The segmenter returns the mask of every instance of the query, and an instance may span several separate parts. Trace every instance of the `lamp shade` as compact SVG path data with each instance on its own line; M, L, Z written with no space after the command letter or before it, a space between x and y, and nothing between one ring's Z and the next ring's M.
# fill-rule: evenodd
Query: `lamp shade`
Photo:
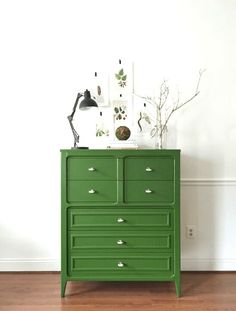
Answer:
M98 107L98 106L95 100L92 99L91 96L90 92L86 89L86 91L84 93L84 99L80 102L79 109L83 110L84 108L84 110L92 107Z

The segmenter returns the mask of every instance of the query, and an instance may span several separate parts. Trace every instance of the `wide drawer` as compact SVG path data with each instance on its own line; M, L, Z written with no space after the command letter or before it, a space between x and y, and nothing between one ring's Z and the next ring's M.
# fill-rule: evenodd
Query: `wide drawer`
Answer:
M172 251L174 242L173 239L173 232L144 231L134 231L132 232L124 230L120 231L70 231L68 236L69 242L68 240L69 250L72 252L80 250L81 251L94 250L96 253L96 250L110 250L113 252L119 253L125 251L130 251L139 250L145 251L148 249L152 251L161 251L163 252Z
M67 161L67 179L72 180L117 180L117 162L115 158L103 157L99 158L93 157L88 157L84 158L80 157L69 157Z
M152 255L138 254L132 255L108 256L91 256L73 255L69 256L68 266L69 270L69 275L74 276L78 275L96 278L99 276L105 278L113 275L115 280L119 276L139 278L139 276L145 276L155 275L156 272L160 278L162 276L170 277L173 273L173 254L169 253L170 254Z
M99 229L106 230L134 230L138 228L143 227L153 229L153 227L158 230L169 230L173 228L174 218L174 209L149 209L144 207L142 208L134 208L136 209L128 208L116 208L112 210L107 209L95 208L68 208L68 228L72 230L82 229L91 230L95 230Z
M71 180L66 183L68 184L67 191L67 201L70 202L108 202L112 203L117 201L117 182L115 181L79 181Z
M174 182L170 181L126 181L124 188L124 199L126 203L130 203L134 202L141 203L145 203L149 202L154 203L156 202L161 203L166 203L170 204L174 203Z
M138 157L127 157L124 161L124 179L127 180L174 180L174 159L171 157L142 157L136 158Z

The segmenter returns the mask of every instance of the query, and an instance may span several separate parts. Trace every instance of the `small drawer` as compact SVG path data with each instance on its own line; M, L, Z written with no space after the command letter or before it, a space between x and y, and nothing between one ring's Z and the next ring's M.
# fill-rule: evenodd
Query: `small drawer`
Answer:
M127 157L124 161L124 179L127 180L174 180L174 159L171 157Z
M95 203L95 202L99 203L103 202L105 203L110 202L108 203L113 203L117 201L117 183L114 181L68 181L68 185L67 190L68 188L67 197L67 201L71 203L74 202L91 203Z
M174 204L174 182L170 181L125 181L124 198L126 203L157 203Z
M106 279L107 276L112 275L114 276L113 281L120 275L124 275L128 278L133 276L135 278L139 277L143 274L145 276L154 275L158 272L159 277L164 276L169 276L173 274L173 253L163 254L165 253L157 255L153 254L144 255L146 254L122 255L118 256L108 255L110 256L103 255L87 256L75 254L69 256L69 275L76 275L87 276L91 275L93 277L100 276Z
M117 163L115 158L104 157L100 158L92 157L85 158L79 157L69 157L67 161L67 179L70 180L117 180Z
M149 229L162 230L169 230L173 228L174 214L174 209L150 209L146 208L138 209L133 210L132 208L128 208L120 209L117 208L113 210L96 208L68 208L68 225L69 229L74 230L82 229L87 230L121 230L119 231L128 230L133 230L143 228Z
M153 252L168 252L173 250L173 232L143 231L134 231L132 232L123 230L122 232L118 231L69 231L69 241L68 245L71 252L78 251L94 250L96 255L96 250L111 250L117 253L124 251L147 251L147 248Z

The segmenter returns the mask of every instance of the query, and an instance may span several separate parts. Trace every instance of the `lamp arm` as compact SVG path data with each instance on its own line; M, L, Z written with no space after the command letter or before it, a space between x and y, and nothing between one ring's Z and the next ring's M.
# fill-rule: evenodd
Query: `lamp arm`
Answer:
M78 103L79 99L84 95L80 93L78 93L75 103L73 107L72 114L67 117L73 134L74 138L74 147L75 149L78 142L79 144L79 136L75 129L73 125L73 119Z
M84 95L82 93L78 93L77 96L73 109L71 115L70 115L73 121L73 117L77 107L79 99Z

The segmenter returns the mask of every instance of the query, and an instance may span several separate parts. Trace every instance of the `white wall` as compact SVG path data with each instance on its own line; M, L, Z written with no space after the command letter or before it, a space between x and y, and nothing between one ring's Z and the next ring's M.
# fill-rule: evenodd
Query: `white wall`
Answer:
M71 147L72 137L66 118L70 112L78 91L84 89L95 66L107 66L108 62L121 57L134 61L136 65L135 86L140 93L150 93L163 77L179 85L183 98L191 93L199 68L207 68L200 87L201 92L196 101L176 114L170 122L167 147L182 148L182 269L236 270L235 228L236 144L235 94L236 56L236 2L232 0L197 0L133 1L129 0L111 1L95 1L25 0L19 1L9 0L0 2L0 107L1 159L0 163L1 183L0 254L0 270L58 270L60 266L60 148ZM197 237L193 240L185 239L185 224L197 225Z

